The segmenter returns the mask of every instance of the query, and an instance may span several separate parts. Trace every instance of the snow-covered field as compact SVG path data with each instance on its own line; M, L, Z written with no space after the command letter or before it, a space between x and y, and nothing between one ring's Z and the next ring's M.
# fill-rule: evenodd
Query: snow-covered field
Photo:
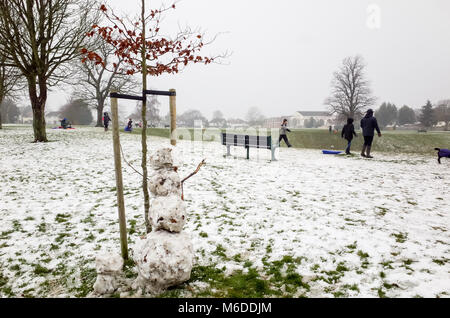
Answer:
M220 270L224 282L237 273L252 273L265 296L276 297L450 297L450 161L445 160L439 166L435 157L393 155L374 153L375 160L322 155L320 151L282 148L277 155L279 162L270 162L270 151L251 149L250 160L245 160L245 149L236 148L231 151L236 157L224 158L225 148L218 143L194 143L180 140L173 153L182 177L191 173L202 159L206 158L207 165L184 185L189 218L185 230L191 232L196 256L195 268ZM84 128L73 131L48 131L50 142L46 144L32 144L32 128L6 128L0 135L0 297L69 297L90 295L95 277L95 255L105 250L120 251L111 132L105 134L102 129ZM144 233L143 198L140 187L141 177L124 163L125 202L129 235L129 248ZM178 291L177 296L220 295L213 277L198 275ZM127 158L136 168L140 168L140 136L121 134L121 141ZM170 145L167 139L151 137L149 143L150 151ZM129 277L135 275L130 268Z

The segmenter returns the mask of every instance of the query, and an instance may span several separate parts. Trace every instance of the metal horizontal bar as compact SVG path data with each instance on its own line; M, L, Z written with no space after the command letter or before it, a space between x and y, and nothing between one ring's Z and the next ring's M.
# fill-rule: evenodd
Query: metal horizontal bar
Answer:
M143 92L148 95L152 95L167 96L176 96L176 92L166 91L147 90L146 90Z
M130 100L134 100L143 101L143 97L141 96L136 96L121 94L115 93L111 93L110 96L110 98L126 99Z

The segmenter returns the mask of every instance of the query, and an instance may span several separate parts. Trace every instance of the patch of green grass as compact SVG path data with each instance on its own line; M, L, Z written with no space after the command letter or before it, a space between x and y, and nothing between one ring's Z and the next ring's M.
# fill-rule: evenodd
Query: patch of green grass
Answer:
M387 208L381 207L376 207L379 211L377 213L378 216L385 216L386 214L389 210Z
M136 228L137 220L130 219L128 222L129 222L130 226L128 231L130 236L131 235L132 235L136 233Z
M386 294L385 293L382 289L383 288L379 288L377 292L378 292L379 299L380 298L386 298Z
M248 269L248 272L238 271L229 276L225 276L222 269L219 269L214 266L197 266L193 268L190 281L188 283L199 281L210 283L210 287L205 290L199 292L197 296L204 297L237 298L261 298L267 295L272 295L273 291L271 290L268 282L262 279L256 269L252 268Z
M84 240L88 242L93 242L95 239L95 235L94 237L93 233L90 233Z
M55 242L60 243L62 243L65 237L67 237L72 236L68 233L60 233L55 240Z
M204 232L202 232L198 235L201 237L206 238L208 237L208 234Z
M48 274L51 273L51 270L44 267L39 264L35 264L33 273L37 275L43 276Z
M216 250L211 253L214 255L216 255L221 257L225 259L228 259L225 253L226 249L220 244L216 247Z
M63 223L68 222L68 219L72 216L69 214L57 214L56 218L55 216L55 221L59 223Z
M39 224L38 227L38 231L44 233L46 232L46 224L47 223L43 222Z
M0 288L4 288L2 287L4 286L8 283L8 279L7 277L3 275L4 274L0 272Z
M364 252L360 250L359 250L357 254L361 259L365 259L369 257L369 254Z
M401 233L394 233L390 235L393 236L396 238L396 242L400 243L404 243L407 239L408 235L409 234L405 233L399 232Z
M347 284L343 286L343 288L354 291L359 292L360 292L360 291L359 287L355 284L351 285Z
M357 242L355 241L354 243L346 246L346 248L350 249L351 250L355 250L357 247Z
M15 265L10 266L10 270L13 271L20 271L20 265L17 264Z
M135 262L130 258L124 262L124 266L123 271L125 275L126 278L136 278L138 275L136 271L135 270Z
M441 266L444 266L447 262L448 264L449 260L445 258L441 259L433 259L432 261L437 264Z
M385 268L392 269L394 268L390 265L394 262L390 261L386 261L379 263Z
M81 271L80 275L81 281L81 285L74 288L70 291L74 291L76 293L76 297L83 298L93 291L93 286L95 282L97 276L95 268L93 268L81 267Z
M15 230L11 230L7 231L3 231L0 236L0 239L10 239L10 236L9 235L15 232L13 231Z

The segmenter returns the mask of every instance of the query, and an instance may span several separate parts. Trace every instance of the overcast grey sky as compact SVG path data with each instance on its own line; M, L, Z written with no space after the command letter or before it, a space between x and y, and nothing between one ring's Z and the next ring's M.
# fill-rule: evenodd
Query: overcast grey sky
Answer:
M450 97L450 0L444 0L190 0L183 0L167 16L162 30L176 31L178 23L201 28L211 35L225 31L213 44L205 49L205 53L220 53L227 50L234 52L225 65L194 65L186 69L183 74L149 78L152 88L164 90L171 88L177 88L177 104L179 113L189 109L198 109L209 118L215 110L219 109L228 117L244 117L249 107L258 106L266 116L281 116L293 114L297 110L325 110L324 101L329 94L332 75L338 68L345 57L361 54L368 65L366 73L378 102L375 108L385 100L401 106L405 104L415 108L422 106L428 98L433 102ZM140 0L104 0L108 4L120 12L139 13ZM50 110L58 107L66 100L62 92L53 92L49 101ZM168 110L168 102L163 97L161 113L165 114ZM147 0L147 7L158 7L161 1ZM380 11L378 26L377 7Z

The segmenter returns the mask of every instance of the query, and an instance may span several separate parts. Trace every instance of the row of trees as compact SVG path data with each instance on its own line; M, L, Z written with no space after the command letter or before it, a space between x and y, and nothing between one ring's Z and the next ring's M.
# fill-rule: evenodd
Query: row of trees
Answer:
M358 120L364 115L364 112L375 104L376 99L372 94L369 81L366 79L365 70L366 64L361 56L348 57L344 60L340 69L333 74L331 95L324 103L329 106L331 113L336 114L339 122L345 122L348 117ZM432 127L439 122L445 122L445 130L449 130L450 114L450 100L444 100L439 102L434 107L429 100L422 108L418 117L413 109L405 105L399 109L393 104L384 102L376 111L376 115L380 126L414 124L418 122L424 127Z
M102 21L100 11L91 9L100 6L96 0L62 0L44 1L22 0L0 0L0 105L5 97L16 98L19 91L27 90L32 107L35 141L46 141L45 124L45 109L49 88L58 85L70 85L77 96L70 99L64 107L64 113L75 114L76 105L80 106L78 110L82 115L71 118L72 122L79 121L86 122L86 105L97 109L97 126L101 126L103 110L109 93L112 87L130 92L138 86L135 78L123 75L119 71L124 58L119 58L111 72L106 71L103 64L88 60L81 64L81 48L86 47L97 52L106 64L114 55L114 48L105 41L101 41L99 35L90 38L87 36L92 27Z
M420 123L421 126L428 128L435 126L440 122L445 123L445 130L448 130L450 119L450 100L444 100L438 102L434 107L430 101L429 101L423 106L418 114L411 108L405 105L399 109L393 104L384 102L376 111L376 116L380 126L384 128L385 127L391 125L391 126Z

